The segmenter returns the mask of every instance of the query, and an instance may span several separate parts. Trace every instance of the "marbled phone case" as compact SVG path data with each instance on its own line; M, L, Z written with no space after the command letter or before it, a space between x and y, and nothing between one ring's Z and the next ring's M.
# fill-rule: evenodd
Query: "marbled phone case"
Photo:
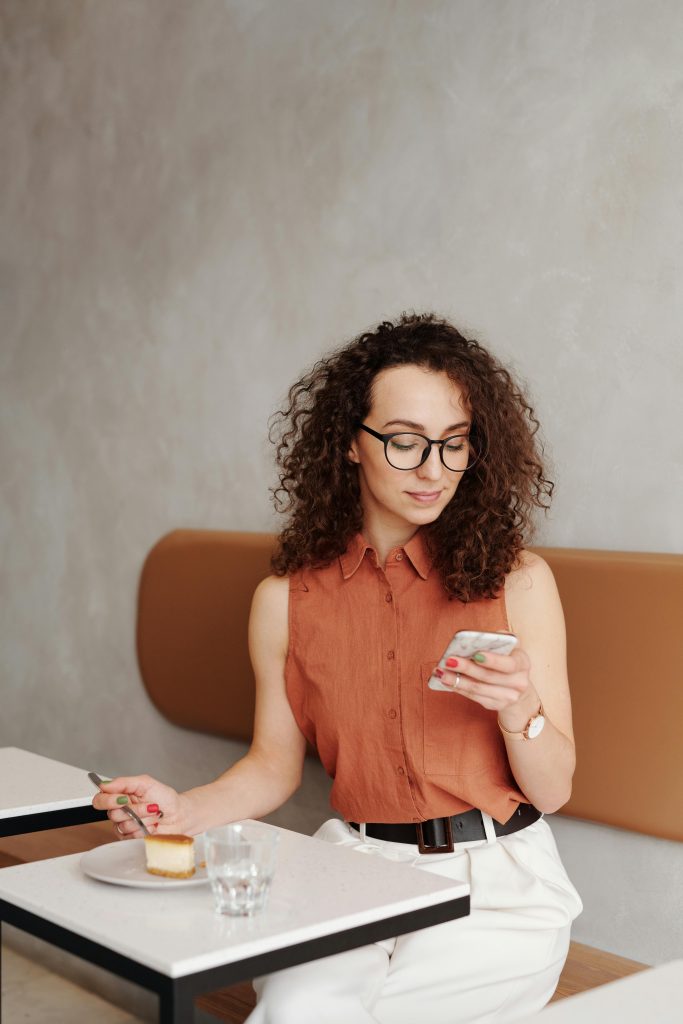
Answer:
M509 654L517 644L518 640L514 635L506 633L486 632L462 630L455 634L439 662L439 668L446 669L446 660L451 656L469 658L476 653L488 651L499 654ZM453 688L444 686L438 676L432 674L428 682L429 689L453 693Z

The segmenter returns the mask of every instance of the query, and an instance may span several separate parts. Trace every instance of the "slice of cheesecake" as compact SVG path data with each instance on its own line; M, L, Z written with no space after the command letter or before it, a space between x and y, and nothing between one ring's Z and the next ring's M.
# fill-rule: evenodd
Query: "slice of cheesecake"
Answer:
M191 877L195 873L194 854L194 838L189 836L173 834L163 835L156 834L144 837L146 860L146 869L149 873L166 877L179 879Z

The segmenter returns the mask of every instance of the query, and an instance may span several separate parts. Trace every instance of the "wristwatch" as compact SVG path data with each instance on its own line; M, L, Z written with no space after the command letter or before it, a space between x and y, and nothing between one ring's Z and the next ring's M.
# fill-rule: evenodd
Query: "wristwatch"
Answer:
M543 707L541 702L539 702L539 710L530 718L525 727L521 732L512 732L506 729L498 722L500 730L506 735L517 739L532 740L538 736L543 730L546 721Z

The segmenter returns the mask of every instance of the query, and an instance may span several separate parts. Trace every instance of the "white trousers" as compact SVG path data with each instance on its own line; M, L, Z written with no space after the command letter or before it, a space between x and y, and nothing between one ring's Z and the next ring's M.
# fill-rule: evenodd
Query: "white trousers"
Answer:
M488 838L481 843L457 844L455 854L420 855L417 846L364 839L342 820L330 819L317 831L316 837L352 848L359 852L404 861L425 870L470 884L471 913L467 917L294 967L255 980L258 1003L247 1024L419 1024L461 1024L514 1021L539 1011L553 995L568 952L571 923L582 910L582 903L563 866L550 828L543 818L517 833L496 839L490 818L484 815Z

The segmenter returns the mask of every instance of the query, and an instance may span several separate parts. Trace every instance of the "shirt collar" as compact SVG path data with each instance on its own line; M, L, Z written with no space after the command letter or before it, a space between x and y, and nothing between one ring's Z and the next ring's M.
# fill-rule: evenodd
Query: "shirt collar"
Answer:
M433 559L428 550L425 538L419 529L416 533L404 547L404 551L413 566L422 579L426 580L430 574L433 563Z
M413 567L422 579L427 579L432 567L432 559L428 552L423 533L419 530L401 549L405 554ZM359 567L367 551L374 552L372 547L362 534L358 533L351 540L344 554L340 556L340 565L343 577L346 580L353 576Z

